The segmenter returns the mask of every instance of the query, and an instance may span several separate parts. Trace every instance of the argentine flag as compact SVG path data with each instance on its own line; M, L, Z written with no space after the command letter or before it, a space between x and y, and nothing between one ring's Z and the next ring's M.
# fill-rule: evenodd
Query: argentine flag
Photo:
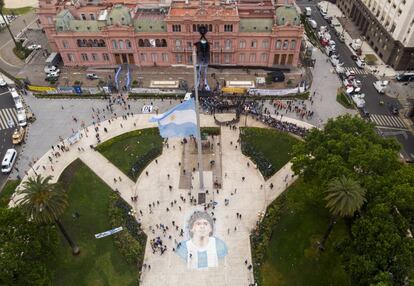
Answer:
M197 126L195 106L195 102L193 98L192 98L176 106L164 113L160 115L152 117L149 122L157 122L159 129L161 137L165 138L178 137L186 137L192 135L197 137Z

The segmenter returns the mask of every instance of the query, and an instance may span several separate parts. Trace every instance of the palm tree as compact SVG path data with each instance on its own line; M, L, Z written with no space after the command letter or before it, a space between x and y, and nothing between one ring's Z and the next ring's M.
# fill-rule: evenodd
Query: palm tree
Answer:
M360 209L366 200L365 197L366 190L360 186L358 182L350 178L343 176L342 177L333 179L328 185L328 189L326 191L327 194L325 198L327 202L326 206L329 210L332 215L328 228L319 244L319 250L325 250L325 244L336 222L338 216L341 217L350 217L354 215L356 211Z
M50 176L43 178L38 174L35 178L31 177L23 183L23 189L20 191L23 196L18 202L18 204L27 215L30 218L39 223L48 223L55 222L71 247L74 255L79 254L80 250L79 248L69 236L59 219L60 215L64 213L65 209L68 205L67 194L61 189L59 184L53 184L49 181L53 178Z
M0 0L0 15L1 15L6 26L16 47L17 47L17 44L13 34L11 31L7 21L6 20L3 14L3 9L5 5L4 0Z

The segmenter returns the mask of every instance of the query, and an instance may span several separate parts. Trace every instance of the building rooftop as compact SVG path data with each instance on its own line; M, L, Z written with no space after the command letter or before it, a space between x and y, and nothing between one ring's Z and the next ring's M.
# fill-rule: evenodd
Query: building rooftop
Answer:
M266 19L260 18L254 19L248 18L250 19L242 19L244 18L240 19L240 32L271 32L272 30L273 23L273 19Z
M276 9L276 23L278 26L289 25L287 24L294 25L300 25L300 16L295 7L293 6L281 6Z

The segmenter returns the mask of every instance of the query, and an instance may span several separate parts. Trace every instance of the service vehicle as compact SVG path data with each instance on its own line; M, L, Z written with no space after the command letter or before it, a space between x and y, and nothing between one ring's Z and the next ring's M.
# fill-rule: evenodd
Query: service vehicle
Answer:
M405 82L406 81L414 81L414 72L408 72L410 73L405 73L399 74L395 77L397 81Z
M60 68L59 70L56 66L51 65L53 66L45 66L44 71L47 75L48 74L52 72L60 72Z
M1 166L1 172L5 174L6 174L10 173L16 161L17 155L17 151L14 149L12 148L7 150L5 155L2 161Z
M31 44L33 45L29 45L27 48L27 49L32 50L37 50L42 48L42 46L38 44Z
M22 143L24 141L24 137L26 132L25 128L21 127L20 127L16 129L12 135L12 143L15 145Z

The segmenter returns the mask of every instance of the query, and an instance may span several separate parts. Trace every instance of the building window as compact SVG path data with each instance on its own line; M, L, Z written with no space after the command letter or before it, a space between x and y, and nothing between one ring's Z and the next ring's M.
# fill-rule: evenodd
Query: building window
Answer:
M268 60L268 54L267 53L263 53L262 52L261 57L262 62L266 63Z
M73 54L67 54L68 61L70 62L74 62L74 58Z
M85 14L81 14L81 20L86 20L86 15Z
M88 56L86 53L82 53L81 55L82 61L89 61Z
M257 48L257 41L256 40L252 40L251 43L251 48Z
M125 48L124 43L124 41L123 40L119 40L119 49L124 49Z
M92 60L94 61L98 61L99 60L98 55L99 54L93 53L92 54Z
M239 43L239 47L240 49L244 49L246 46L246 41L245 40L241 40Z
M144 40L143 39L139 39L138 42L138 46L140 47L144 47Z
M176 57L176 63L180 64L181 62L182 64L183 56L181 54L177 54Z
M251 53L249 57L249 61L252 63L256 62L256 54L252 53Z
M178 38L175 42L175 46L176 48L180 48L181 46L181 40L178 40Z
M110 59L109 60L109 55L107 53L103 53L102 56L104 61L109 61Z
M147 58L146 60L146 54L144 53L140 53L140 61L142 62L146 62Z
M227 24L225 25L224 26L224 32L232 32L233 30L233 25L231 24Z
M172 31L175 32L181 32L181 25L177 24L173 24L175 25L172 25Z
M283 43L283 49L288 49L289 43L288 39L287 41L286 39Z
M127 40L126 41L126 45L127 49L131 49L132 47L131 41Z
M115 49L117 49L117 41L116 40L112 40L112 47Z
M291 49L295 49L296 47L296 40L291 40Z
M188 55L188 64L192 64L192 55Z
M69 42L67 40L63 40L62 42L63 48L67 49L68 47L69 49Z
M231 55L229 54L225 54L224 56L224 60L225 64L229 64L231 60Z
M242 63L245 61L245 54L239 54L239 62Z
M188 41L187 42L187 47L190 51L192 48L192 42Z
M232 47L232 41L230 39L226 39L228 40L225 40L225 49L231 49Z
M262 48L264 49L268 49L269 47L269 40L263 40L262 43Z
M214 49L219 49L220 47L220 42L218 41L214 41Z
M168 54L166 53L162 53L162 61L164 62L168 62Z
M197 28L196 24L193 24L193 32L197 32Z
M152 53L151 56L152 62L155 63L157 62L157 54L156 53Z
M90 14L90 19L93 20L95 20L95 14L90 13L92 14Z
M280 41L282 40L277 40L275 46L276 49L281 49L282 42Z
M214 63L220 63L220 55L217 53L215 53L213 57L214 61Z

